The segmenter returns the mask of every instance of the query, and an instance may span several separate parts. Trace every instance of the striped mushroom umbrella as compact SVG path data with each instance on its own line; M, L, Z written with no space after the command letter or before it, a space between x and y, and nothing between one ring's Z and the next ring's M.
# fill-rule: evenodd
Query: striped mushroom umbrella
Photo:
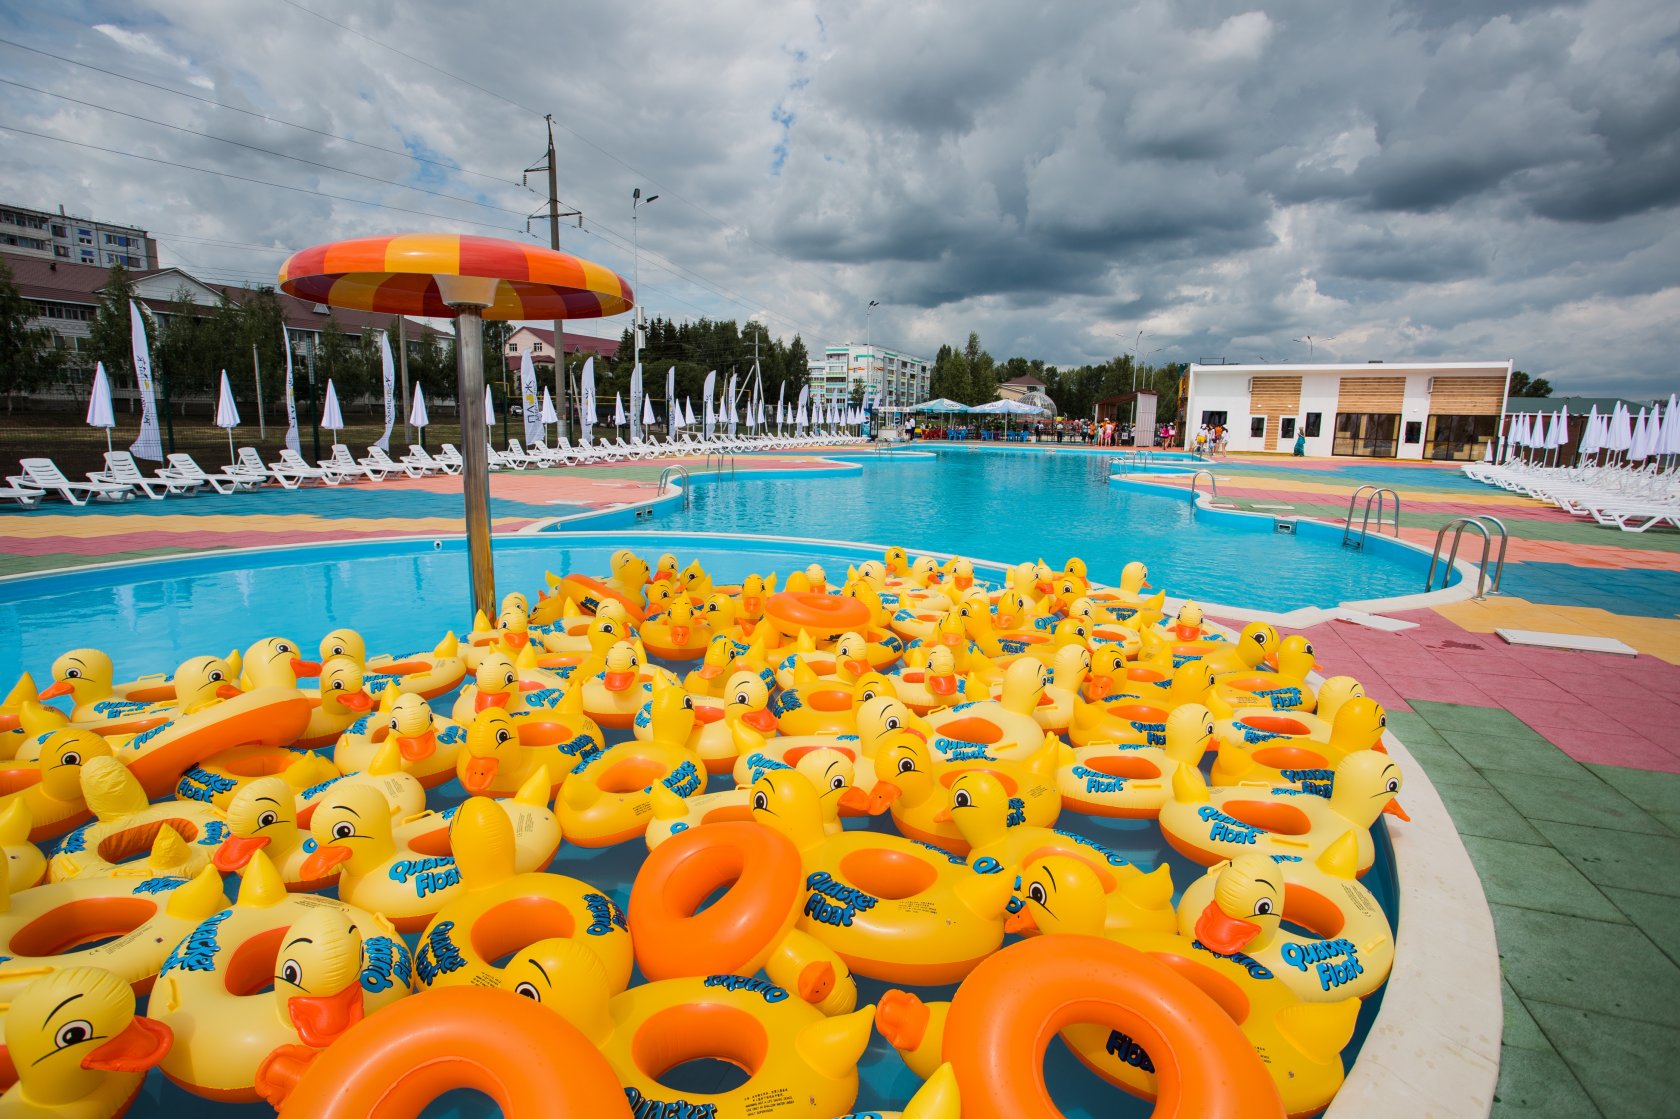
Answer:
M631 285L611 270L567 254L529 244L471 235L418 233L346 240L319 245L294 253L279 269L279 288L289 294L312 302L373 313L457 318L457 391L462 429L463 475L472 607L494 617L498 610L492 566L488 509L487 426L482 397L485 387L482 348L482 320L567 320L617 315L634 307Z

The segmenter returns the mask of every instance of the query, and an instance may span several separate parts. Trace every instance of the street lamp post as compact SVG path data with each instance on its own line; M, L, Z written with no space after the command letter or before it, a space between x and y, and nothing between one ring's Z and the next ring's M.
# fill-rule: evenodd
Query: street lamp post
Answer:
M866 369L866 374L864 381L866 391L870 380L869 371L873 365L874 359L872 343L872 309L880 304L878 300L870 300L866 308L866 360L871 364ZM883 374L882 395L886 395L885 379Z
M632 201L633 256L633 284L636 291L640 292L639 273L639 240L637 220L640 205L650 204L660 197L656 194L643 198L641 187L633 188ZM634 363L640 364L639 352L642 344L645 324L645 317L639 301L635 309L633 341Z

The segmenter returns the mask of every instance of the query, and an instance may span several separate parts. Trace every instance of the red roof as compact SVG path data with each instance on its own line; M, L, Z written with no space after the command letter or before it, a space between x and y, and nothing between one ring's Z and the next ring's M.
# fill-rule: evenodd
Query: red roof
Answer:
M1018 377L1001 383L1007 386L1035 386L1041 388L1046 387L1046 382L1029 375Z
M619 345L618 338L602 338L568 331L565 336L565 353L570 354L580 354L611 359L616 355ZM547 356L552 359L554 330L531 326L526 326L519 329L527 331L544 344ZM533 354L533 361L541 360L544 354Z

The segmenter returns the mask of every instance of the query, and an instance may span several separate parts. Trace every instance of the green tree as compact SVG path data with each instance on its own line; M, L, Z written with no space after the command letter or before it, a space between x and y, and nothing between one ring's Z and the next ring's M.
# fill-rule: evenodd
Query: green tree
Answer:
M1542 398L1551 396L1553 388L1546 378L1531 378L1525 371L1517 370L1512 373L1509 388L1509 396L1516 397Z
M0 391L7 396L7 411L11 412L14 394L29 391L53 380L62 370L64 352L56 347L54 332L45 327L34 327L29 324L35 315L35 307L17 291L11 269L0 260Z
M991 355L982 349L977 332L971 332L964 350L964 361L967 368L966 386L968 395L957 399L972 405L983 404L995 398L999 381L994 360Z
M130 304L134 297L134 285L127 270L119 265L112 265L105 285L98 293L95 318L90 329L90 343L94 359L104 363L113 380L123 377L131 381L134 375L132 362ZM142 307L142 317L146 321L148 338L156 338L156 326L147 310Z

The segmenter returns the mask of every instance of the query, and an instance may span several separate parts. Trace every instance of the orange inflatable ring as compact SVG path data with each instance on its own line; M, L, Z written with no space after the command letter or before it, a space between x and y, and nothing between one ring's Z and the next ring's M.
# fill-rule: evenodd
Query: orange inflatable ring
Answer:
M708 824L677 834L651 851L636 876L629 900L628 926L638 965L648 980L715 974L752 975L797 922L803 889L801 856L791 840L773 829L743 821ZM728 885L727 891L701 912L696 911L715 890Z
M572 574L563 579L559 592L572 598L588 614L595 614L603 600L614 600L624 607L631 623L639 628L645 620L646 608L634 599L601 580L591 576Z
M772 595L766 600L765 615L775 629L784 636L795 637L803 628L818 644L834 640L847 631L867 628L871 621L870 611L864 603L848 596L783 591Z
M1022 941L989 956L963 981L952 1001L944 1028L942 1058L952 1064L958 1081L964 1119L1058 1119L1062 1115L1048 1095L1042 1071L1049 1040L1066 1026L1097 1023L1129 1037L1151 1055L1160 1077L1155 1119L1282 1119L1285 1113L1277 1091L1251 1043L1213 999L1166 964L1117 942L1094 936L1057 935ZM891 994L881 1000L880 1010L893 1017Z
M625 1092L606 1060L576 1027L540 1004L507 991L463 986L432 990L408 997L360 1021L311 1061L279 1111L288 1119L412 1119L442 1093L460 1087L485 1093L511 1119L557 1116L596 1119L632 1119Z

